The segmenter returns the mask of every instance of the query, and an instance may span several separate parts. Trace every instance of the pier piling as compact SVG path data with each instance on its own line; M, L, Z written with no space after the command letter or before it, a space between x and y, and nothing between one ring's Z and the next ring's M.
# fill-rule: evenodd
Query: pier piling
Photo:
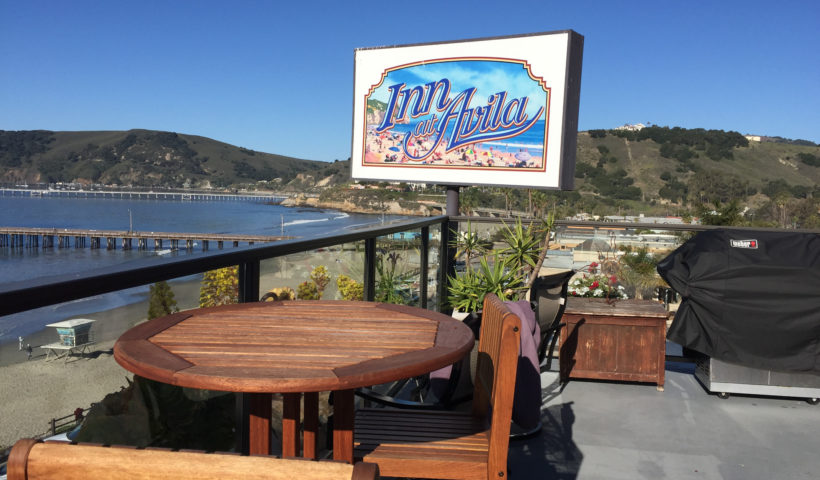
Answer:
M73 239L73 247L97 249L101 248L102 239L105 238L107 250L114 250L118 248L118 239L123 250L131 250L136 239L138 250L145 250L149 249L149 241L153 241L154 249L159 250L163 248L165 239L169 241L172 249L178 249L182 240L187 250L193 250L198 241L202 251L209 251L211 241L217 242L218 249L222 249L225 242L231 242L235 248L242 243L249 245L283 240L293 237L232 234L185 233L118 231L105 231L78 229L65 229L22 227L0 227L0 248L25 249L36 249L59 248L71 248Z

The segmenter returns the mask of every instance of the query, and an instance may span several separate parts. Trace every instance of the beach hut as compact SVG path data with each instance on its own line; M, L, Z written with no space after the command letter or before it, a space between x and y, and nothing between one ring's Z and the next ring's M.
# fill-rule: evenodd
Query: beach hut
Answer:
M48 327L56 328L60 341L56 343L47 344L40 347L47 350L46 361L54 354L54 359L66 356L66 361L71 354L76 351L84 355L88 347L94 343L91 338L91 324L96 320L88 319L72 319L45 325Z

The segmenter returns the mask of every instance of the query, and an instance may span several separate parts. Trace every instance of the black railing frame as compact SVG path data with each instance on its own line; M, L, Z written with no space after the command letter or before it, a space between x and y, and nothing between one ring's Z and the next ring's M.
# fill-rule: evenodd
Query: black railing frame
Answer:
M342 244L361 241L365 241L365 285L366 299L372 300L375 295L375 283L376 239L386 235L413 230L422 230L422 245L429 245L430 226L439 225L442 231L442 239L448 230L448 216L436 216L336 235L299 239L285 240L271 244L239 247L226 251L214 251L200 252L171 259L159 257L145 259L79 273L45 277L0 285L0 316L11 314L51 305L200 273L215 269L232 266L239 266L239 289L241 302L259 301L260 261ZM441 266L445 267L448 262L444 260ZM428 296L425 290L420 297ZM422 288L427 284L422 280Z

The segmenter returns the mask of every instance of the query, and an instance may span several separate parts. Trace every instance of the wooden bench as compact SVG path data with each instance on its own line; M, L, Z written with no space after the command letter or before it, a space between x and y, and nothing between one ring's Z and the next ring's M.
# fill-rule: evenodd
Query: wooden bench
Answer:
M7 465L8 480L33 480L48 479L71 480L87 480L120 478L152 480L157 479L223 480L231 478L281 480L297 478L311 480L332 480L343 479L366 480L379 478L378 467L372 464L359 463L352 465L343 462L296 459L283 459L267 456L244 456L226 453L208 453L159 449L139 449L132 447L107 447L95 445L80 445L61 442L43 442L31 439L23 439L14 444Z
M499 479L507 477L507 459L511 417L520 340L521 321L492 293L485 298L474 385L472 412L432 411L414 411L379 408L358 410L355 420L354 451L355 458L378 464L383 476L453 479Z

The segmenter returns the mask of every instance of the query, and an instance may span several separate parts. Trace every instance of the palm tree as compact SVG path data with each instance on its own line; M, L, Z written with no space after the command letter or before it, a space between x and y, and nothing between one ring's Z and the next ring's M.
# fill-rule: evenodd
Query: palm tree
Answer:
M547 255L549 248L551 234L554 228L554 212L549 212L543 220L538 230L543 236L543 240L538 258L526 285L526 289L530 289L534 283L539 274Z
M617 276L620 282L626 286L635 288L635 298L639 299L643 299L643 292L658 286L663 285L663 282L656 272L656 267L659 260L654 254L650 253L646 247L642 247L633 251L631 248L627 248L625 254L621 257Z

